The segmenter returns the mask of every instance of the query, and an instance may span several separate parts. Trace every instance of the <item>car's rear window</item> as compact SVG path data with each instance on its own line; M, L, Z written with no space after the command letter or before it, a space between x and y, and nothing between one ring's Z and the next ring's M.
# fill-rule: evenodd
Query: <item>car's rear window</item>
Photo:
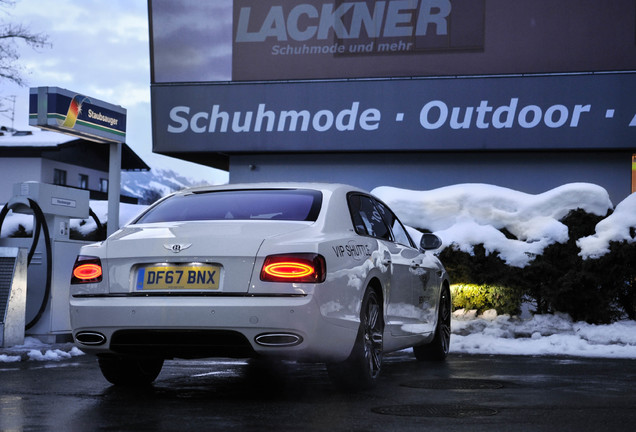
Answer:
M204 192L195 192L183 195L176 195L167 199L152 207L133 223L149 223L178 221L223 220L276 220L299 221L316 221L322 202L322 195L319 191L300 189L282 189L280 190L239 190Z

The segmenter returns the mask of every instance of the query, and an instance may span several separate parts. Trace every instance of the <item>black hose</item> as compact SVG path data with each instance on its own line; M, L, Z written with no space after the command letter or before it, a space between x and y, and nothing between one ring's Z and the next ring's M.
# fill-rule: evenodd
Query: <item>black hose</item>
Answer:
M25 329L27 330L33 327L41 318L46 308L50 295L51 289L52 267L52 250L48 227L43 213L40 207L35 201L28 199L31 208L35 216L36 222L33 235L34 240L28 256L28 265L30 263L38 242L42 227L45 239L45 245L47 256L46 278L45 293L39 309L35 317L30 322L26 324ZM0 212L0 232L5 218L9 211L8 202Z
M37 246L39 241L41 226L42 225L38 218L35 218L35 226L33 232L33 240L32 245L29 251L27 259L27 266L29 266L30 265Z
M89 214L94 220L97 226L97 240L105 240L106 238L106 232L103 225L101 223L97 216L91 208L89 206Z
M48 226L44 215L39 205L31 199L27 199L34 214L36 223L33 234L33 242L28 255L27 265L30 265L31 261L39 240L41 228L43 231L47 258L45 291L41 305L36 315L30 322L26 324L25 329L28 330L34 326L41 318L46 308L51 292L52 266L52 246ZM96 214L89 207L89 213L94 219L97 225L99 236L105 238L104 233L104 229ZM0 212L0 232L5 218L9 211L8 202Z
M8 203L5 205L0 212L0 231L5 218L9 210Z
M30 322L26 324L25 329L28 330L34 326L41 318L46 308L50 296L51 290L52 266L52 246L47 223L46 222L45 217L39 205L31 199L28 199L30 205L37 220L40 219L45 239L45 245L47 257L46 278L45 293L39 309L35 317Z

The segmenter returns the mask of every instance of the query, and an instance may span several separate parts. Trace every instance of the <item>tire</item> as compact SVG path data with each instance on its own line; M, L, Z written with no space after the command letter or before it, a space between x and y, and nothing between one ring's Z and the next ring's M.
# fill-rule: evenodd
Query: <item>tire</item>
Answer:
M158 376L163 366L164 360L160 358L152 358L125 356L99 356L98 363L101 371L106 380L115 385L122 386L143 386L151 384Z
M413 347L413 351L416 358L421 361L444 361L449 353L451 332L451 298L448 286L444 286L441 293L440 298L438 314L438 321L436 326L434 338L430 343Z
M344 390L351 391L366 390L374 387L382 369L384 323L382 309L382 304L377 293L372 288L368 288L363 298L360 316L360 325L355 344L349 357L344 362L327 365L329 376L337 387Z

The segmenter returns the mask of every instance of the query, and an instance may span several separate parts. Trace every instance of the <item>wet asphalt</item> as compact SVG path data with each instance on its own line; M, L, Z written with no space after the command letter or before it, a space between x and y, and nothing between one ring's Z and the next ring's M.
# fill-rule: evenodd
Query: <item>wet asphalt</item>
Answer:
M290 363L272 365L231 359L181 360L167 361L155 384L144 389L114 388L102 377L94 357L86 355L59 361L26 361L0 364L0 431L304 431L599 431L636 431L636 360L466 355L451 354L445 363L424 363L416 361L407 351L386 355L382 378L374 390L344 394L331 384L324 366Z

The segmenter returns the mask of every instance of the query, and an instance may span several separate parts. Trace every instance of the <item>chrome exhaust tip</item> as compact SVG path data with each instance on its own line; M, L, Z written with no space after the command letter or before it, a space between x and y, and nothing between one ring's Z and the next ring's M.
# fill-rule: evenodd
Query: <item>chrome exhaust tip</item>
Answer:
M75 340L83 345L96 346L104 344L106 342L106 338L103 334L96 332L84 331L79 333L75 335Z
M255 342L261 346L274 347L289 347L299 345L303 340L301 336L295 334L287 333L264 333L266 334L261 334L255 337Z

